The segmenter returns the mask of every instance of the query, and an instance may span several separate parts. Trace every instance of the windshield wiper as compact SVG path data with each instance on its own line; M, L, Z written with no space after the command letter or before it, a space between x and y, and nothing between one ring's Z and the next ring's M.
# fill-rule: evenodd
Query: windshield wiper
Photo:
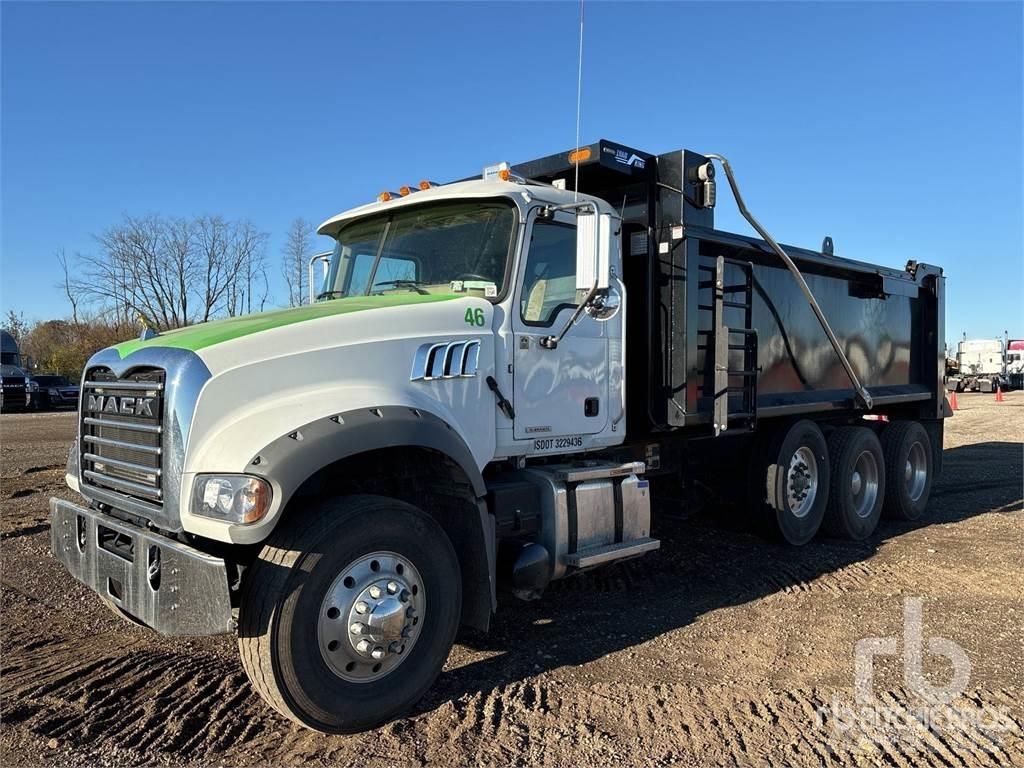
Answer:
M418 293L422 295L429 295L428 291L422 289L421 286L430 284L425 281L411 279L397 279L393 280L379 281L374 284L374 288L381 286L405 287L414 289Z
M324 298L341 298L346 296L345 291L339 290L329 290L320 293L316 296L316 300L318 301Z

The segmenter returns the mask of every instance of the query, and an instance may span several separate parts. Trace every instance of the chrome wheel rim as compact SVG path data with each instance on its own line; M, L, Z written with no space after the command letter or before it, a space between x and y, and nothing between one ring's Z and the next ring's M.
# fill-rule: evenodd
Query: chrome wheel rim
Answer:
M927 483L927 457L924 446L919 442L914 442L911 446L905 465L905 472L904 483L910 500L916 502L922 497Z
M368 554L348 565L333 582L322 602L318 616L318 643L322 657L331 671L346 681L361 683L377 680L389 674L403 662L419 637L425 614L425 591L420 573L409 560L393 552L380 551Z
M818 467L813 451L804 445L795 451L789 463L786 478L786 488L788 504L793 515L799 518L805 517L813 506L818 487Z
M863 451L856 459L850 481L850 488L855 514L861 518L868 518L875 506L878 495L880 474L875 456L869 451Z

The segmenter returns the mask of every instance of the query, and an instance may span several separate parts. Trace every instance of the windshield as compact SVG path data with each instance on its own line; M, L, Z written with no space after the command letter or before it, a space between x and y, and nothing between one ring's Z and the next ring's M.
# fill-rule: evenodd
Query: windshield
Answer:
M512 202L488 201L457 201L404 208L354 221L340 230L326 279L318 299L409 292L424 294L464 293L491 298L497 298L502 291L515 221L515 209Z

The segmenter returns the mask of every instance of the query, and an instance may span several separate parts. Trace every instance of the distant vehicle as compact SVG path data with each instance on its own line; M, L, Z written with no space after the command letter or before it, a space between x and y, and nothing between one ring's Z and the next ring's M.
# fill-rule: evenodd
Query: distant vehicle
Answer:
M984 339L964 340L958 343L957 360L960 369L958 375L947 377L946 386L948 390L957 392L968 391L994 392L997 387L1008 390L1010 383L1006 376L1005 345L1004 340L998 339Z
M0 410L4 411L27 408L30 404L32 391L35 387L30 383L28 375L21 369L22 357L16 341L10 333L4 330L0 330Z
M77 407L79 394L79 387L68 380L68 378L60 375L45 374L32 376L31 379L38 387L33 404L36 409L42 410L66 406Z
M1013 340L1008 340L1005 357L1006 373L1010 388L1015 389L1024 389L1024 340L1018 339Z

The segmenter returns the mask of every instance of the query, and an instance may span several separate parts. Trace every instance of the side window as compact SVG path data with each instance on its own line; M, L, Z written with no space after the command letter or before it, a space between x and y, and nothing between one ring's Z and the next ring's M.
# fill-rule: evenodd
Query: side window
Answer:
M533 225L525 270L523 290L521 298L521 316L524 322L536 325L550 325L561 307L576 307L575 242L575 227L568 224L538 220Z

